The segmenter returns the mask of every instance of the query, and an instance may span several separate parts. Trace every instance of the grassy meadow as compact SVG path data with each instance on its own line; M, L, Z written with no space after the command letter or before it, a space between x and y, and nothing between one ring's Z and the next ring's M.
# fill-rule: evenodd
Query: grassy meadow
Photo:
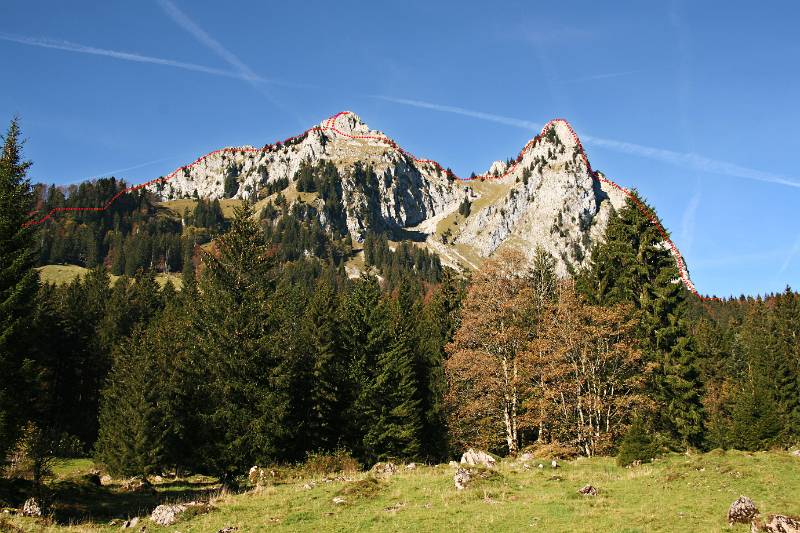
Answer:
M154 479L155 493L126 493L116 481L98 488L80 478L94 466L87 460L73 460L57 464L54 479L48 484L54 495L53 514L48 518L25 518L9 514L0 514L0 530L22 532L82 532L120 529L121 519L138 515L148 531L213 532L232 526L241 531L489 531L497 532L531 530L545 531L654 532L749 531L745 525L728 528L725 517L729 504L742 494L752 497L762 513L800 514L800 459L784 452L714 452L696 455L669 455L653 463L630 468L619 468L612 458L579 459L562 462L560 468L552 469L548 461L533 460L527 468L521 463L504 459L490 479L475 480L461 493L453 485L454 468L448 465L420 466L412 470L400 467L397 474L381 481L362 471L320 475L307 474L302 466L276 468L276 475L265 487L224 494L212 478ZM157 503L209 499L214 507L210 513L191 516L168 527L159 527L145 518ZM600 490L596 497L578 495L577 490L588 482ZM338 496L344 503L333 503Z

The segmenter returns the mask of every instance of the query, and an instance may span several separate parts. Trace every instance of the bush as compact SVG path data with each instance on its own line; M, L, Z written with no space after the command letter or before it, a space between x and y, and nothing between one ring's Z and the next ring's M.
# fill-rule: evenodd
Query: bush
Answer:
M627 466L636 462L646 463L651 461L656 452L656 448L643 423L640 419L636 419L630 427L620 443L618 452L617 461L620 466Z
M307 474L314 475L320 475L329 474L337 472L344 472L360 470L360 463L350 455L349 451L343 449L339 449L332 453L309 453L303 468Z
M526 447L521 451L524 453L531 453L536 459L545 459L549 460L556 459L572 459L580 455L580 450L573 445L561 443L557 441L546 443L536 443Z

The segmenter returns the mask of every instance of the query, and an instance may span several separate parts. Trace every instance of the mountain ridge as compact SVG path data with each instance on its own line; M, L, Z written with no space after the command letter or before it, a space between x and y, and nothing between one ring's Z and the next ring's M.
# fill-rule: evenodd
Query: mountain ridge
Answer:
M392 179L393 202L380 205L381 214L393 227L410 228L451 215L460 203L481 198L481 194L457 186L480 182L501 183L509 186L509 196L499 208L495 205L485 207L454 240L454 244L477 245L479 257L488 257L510 237L526 236L522 229L515 227L520 220L543 231L541 221L529 215L535 191L529 191L528 202L514 201L522 175L528 187L524 162L541 173L539 187L546 176L561 179L570 172L575 175L576 186L561 183L565 191L575 189L572 207L580 207L578 223L573 213L571 227L557 229L564 241L548 251L561 258L560 271L563 275L576 262L580 265L588 253L589 244L602 236L610 208L618 208L630 197L658 228L676 260L682 280L688 289L700 297L690 278L681 254L656 217L632 193L593 169L577 134L566 119L558 118L548 121L539 133L529 141L510 164L495 162L486 173L468 178L460 178L436 161L415 156L382 132L370 129L353 111L341 111L300 134L259 148L253 146L227 147L213 151L171 173L121 191L100 207L72 208L55 208L41 218L29 221L26 225L39 224L51 218L57 211L80 210L103 211L125 193L147 188L165 200L190 197L220 198L226 196L227 179L236 179L234 198L257 199L261 187L282 177L292 179L305 158L316 160L334 159L338 162L371 160L385 167L394 166L388 173ZM358 236L368 229L356 217L348 220L348 229ZM549 142L546 162L543 153L532 163L528 156ZM545 161L550 171L551 160L563 166L545 175ZM531 240L523 238L520 245L532 254ZM196 181L191 174L204 168L208 172ZM494 226L493 233L487 236L481 222ZM584 227L583 213L589 213L592 225ZM422 190L422 194L409 200L408 191ZM572 257L566 257L564 247L573 246ZM506 208L512 208L515 218L507 217ZM475 267L474 261L454 261ZM415 175L404 183L400 178L409 178L408 171ZM440 246L432 246L439 253L445 250ZM516 177L516 188L508 182ZM566 154L566 146L572 148L572 154ZM559 224L564 220L559 210ZM218 168L208 164L218 162ZM463 259L464 254L454 252Z

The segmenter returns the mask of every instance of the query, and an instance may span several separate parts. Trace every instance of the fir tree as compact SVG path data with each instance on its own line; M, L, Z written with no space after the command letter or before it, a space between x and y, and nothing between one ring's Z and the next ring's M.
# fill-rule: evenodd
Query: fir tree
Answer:
M606 230L606 240L593 249L591 265L580 277L578 285L591 302L603 305L631 302L639 312L641 346L647 358L658 366L652 378L653 395L659 406L656 427L673 440L685 446L698 446L702 443L703 419L700 398L701 385L697 368L695 350L685 318L686 308L686 291L678 281L680 277L675 259L664 244L664 237L656 226L640 208L638 203L629 198L623 208L611 218ZM647 207L654 216L653 208Z
M15 117L11 122L3 141L2 153L0 157L0 376L4 376L0 381L0 458L5 458L5 452L14 440L17 430L24 418L25 391L31 385L23 383L22 368L23 362L30 357L27 349L28 327L39 282L37 271L33 268L38 255L33 238L34 228L23 227L33 206L33 196L26 172L31 163L23 160L19 124Z

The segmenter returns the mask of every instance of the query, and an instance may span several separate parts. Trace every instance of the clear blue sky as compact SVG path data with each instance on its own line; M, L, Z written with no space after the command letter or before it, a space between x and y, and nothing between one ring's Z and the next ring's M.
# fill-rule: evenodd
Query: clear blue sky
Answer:
M539 126L554 116L568 118L584 141L592 164L625 187L637 187L656 208L685 256L697 288L704 294L757 294L800 286L800 172L795 165L800 145L797 125L800 114L800 8L795 2L615 2L524 2L489 8L487 2L392 2L307 2L71 1L5 0L0 6L0 121L20 114L34 180L63 183L114 173L134 184L166 173L217 147L245 144L260 145L296 134L337 111L349 109L417 155L435 159L462 175L484 171L493 160L514 156Z

